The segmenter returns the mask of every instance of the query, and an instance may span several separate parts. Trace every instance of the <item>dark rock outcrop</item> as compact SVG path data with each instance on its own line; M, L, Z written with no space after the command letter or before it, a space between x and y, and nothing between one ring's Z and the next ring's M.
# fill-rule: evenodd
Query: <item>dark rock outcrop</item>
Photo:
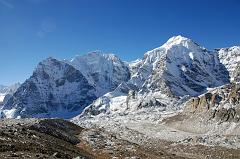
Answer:
M240 113L240 85L237 83L232 83L215 89L205 94L198 97L195 97L191 99L185 104L184 113L187 114L199 114L204 116L204 115L210 119L216 119L222 121L222 122L227 121L233 121L237 122L239 121Z
M52 58L48 58L39 64L31 77L25 81L3 107L4 110L8 111L15 110L10 113L2 113L2 117L11 118L24 117L55 117L70 118L79 113L96 98L95 91L94 87L90 85L85 77L81 73L81 72L70 65Z

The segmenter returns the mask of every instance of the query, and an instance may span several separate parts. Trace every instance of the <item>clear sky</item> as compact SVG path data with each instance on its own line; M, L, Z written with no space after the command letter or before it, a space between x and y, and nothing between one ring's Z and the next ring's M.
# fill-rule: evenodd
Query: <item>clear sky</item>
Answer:
M192 39L209 49L221 47L226 47L240 44L240 0L136 0L0 0L0 84L10 84L18 81L22 82L30 76L38 62L50 56L60 59L69 59L78 54L82 54L96 50L101 50L104 52L111 52L128 61L143 57L144 52L160 46L171 37L175 35L181 35Z

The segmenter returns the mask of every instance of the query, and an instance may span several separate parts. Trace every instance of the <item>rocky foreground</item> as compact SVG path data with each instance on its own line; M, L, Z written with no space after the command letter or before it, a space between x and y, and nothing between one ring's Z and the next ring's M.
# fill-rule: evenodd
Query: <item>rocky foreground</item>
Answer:
M44 119L40 120L36 119L32 119L10 120L6 119L0 121L0 159L21 158L66 158L64 159L73 158L94 158L85 151L81 149L74 146L81 141L77 138L77 134L81 133L82 129L74 124L60 119Z
M113 133L103 128L98 128L84 129L70 122L60 119L21 119L19 120L11 119L0 120L0 159L24 158L45 159L43 158L84 159L88 159L95 158L99 159L118 158L130 158L134 159L141 158L159 159L164 158L174 159L183 158L195 158L199 159L204 158L240 158L240 149L234 149L222 146L209 146L199 143L201 139L196 137L187 138L188 140L179 142L175 142L170 140L164 140L160 138L150 137L145 134L138 131L124 129L118 133ZM156 128L168 130L168 129L161 124L157 125L147 125L143 127L152 131ZM182 121L176 118L168 118L172 121L166 121L166 126L175 121ZM169 129L170 135L174 133L181 133L181 131L176 129L175 131ZM195 141L198 144L190 144ZM164 130L159 131L161 134Z

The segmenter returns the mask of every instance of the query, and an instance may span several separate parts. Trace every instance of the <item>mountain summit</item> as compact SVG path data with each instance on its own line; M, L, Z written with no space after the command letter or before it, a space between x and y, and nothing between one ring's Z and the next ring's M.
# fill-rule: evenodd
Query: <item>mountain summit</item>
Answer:
M117 86L123 82L128 81L130 77L128 66L115 55L113 54L103 54L103 53L99 51L95 51L89 53L85 55L77 56L70 61L68 61L69 64L73 66L80 71L89 82L96 90L96 92L97 96L101 96L110 91L113 91Z
M211 88L221 86L230 82L230 77L236 79L240 77L238 69L234 69L235 65L238 65L239 54L239 47L209 51L192 40L182 36L174 36L161 46L145 53L143 58L129 63L121 61L118 57L112 54L105 54L99 51L95 51L84 55L77 56L70 60L59 61L53 58L49 58L39 63L32 76L26 80L1 109L1 117L6 118L41 117L56 117L69 118L77 115L83 111L82 115L87 114L96 115L102 113L110 113L130 111L148 107L160 107L164 110L180 109L181 105L188 97L197 96L207 92Z
M208 89L229 83L229 74L225 66L220 61L217 51L210 51L189 39L181 36L174 36L161 46L145 53L143 59L135 61L129 64L131 72L131 77L129 81L122 84L115 90L104 95L96 100L96 101L86 108L83 114L92 114L96 115L103 112L111 113L115 113L129 111L133 111L145 107L160 107L164 110L178 109L180 104L184 101L185 97L190 96L197 96L208 91ZM183 99L183 101L179 101L179 97Z
M166 43L162 45L162 47L169 48L175 45L181 45L187 48L190 48L195 46L199 46L199 45L190 39L182 36L180 35L176 36L174 36L169 39Z
M161 91L165 90L170 93L177 96L181 96L188 95L193 96L198 95L206 91L206 88L218 86L228 82L228 73L224 66L219 62L218 56L216 52L212 52L207 50L196 43L189 39L181 36L176 36L171 38L164 44L160 47L147 52L142 60L142 64L139 68L139 71L134 75L132 79L134 84L138 85L139 78L144 79L141 83L146 87L154 90Z
M81 72L76 69L72 66L68 64L53 58L49 58L39 63L32 76L23 83L3 107L2 113L2 117L9 118L39 117L60 117L69 118L80 113L83 108L92 102L96 98L95 93L95 89L88 83L87 79L83 76Z
M4 118L13 118L36 117L53 117L70 118L79 114L85 107L93 102L97 97L101 96L110 91L112 91L120 84L130 78L130 73L127 65L116 56L112 54L103 54L99 52L92 52L82 56L77 56L70 61L60 61L51 57L48 58L39 63L31 77L24 82L16 92L2 108L1 115Z

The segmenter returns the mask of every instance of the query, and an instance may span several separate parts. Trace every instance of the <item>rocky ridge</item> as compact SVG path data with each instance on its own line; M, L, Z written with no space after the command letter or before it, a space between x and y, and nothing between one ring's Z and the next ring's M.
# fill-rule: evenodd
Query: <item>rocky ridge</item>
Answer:
M15 83L15 84L8 86L6 86L0 85L0 106L5 104L10 97L14 94L21 84L19 83Z
M95 90L88 82L86 78L76 69L72 66L66 63L57 60L52 58L49 58L39 63L39 64L31 77L24 82L2 108L2 118L12 118L41 117L60 117L69 118L75 114L76 115L81 112L82 109L96 99Z
M108 93L98 99L85 109L84 114L91 114L91 110L93 110L95 115L101 112L122 112L128 110L135 110L144 107L160 107L164 110L180 109L180 104L187 100L187 96L197 96L208 91L208 89L223 85L229 83L229 77L228 72L224 65L220 61L217 51L209 51L193 41L187 38L180 36L170 38L165 44L160 47L146 53L145 52L144 59L135 61L129 64L130 69L132 74L130 80L118 86L116 90Z
M176 36L171 38L164 44L158 48L152 50L145 53L143 59L128 63L122 61L113 54L103 54L98 51L92 52L81 56L77 56L68 62L67 60L61 61L50 58L40 63L34 72L32 77L25 82L3 107L1 113L3 118L45 117L59 117L68 118L76 116L83 111L82 115L97 115L103 113L122 113L150 107L160 108L164 111L178 110L182 108L183 104L188 98L200 95L207 92L209 89L221 86L229 83L232 78L238 79L238 69L233 70L238 60L234 57L238 55L238 47L234 47L227 49L219 49L214 51L210 51L190 39L180 36Z

